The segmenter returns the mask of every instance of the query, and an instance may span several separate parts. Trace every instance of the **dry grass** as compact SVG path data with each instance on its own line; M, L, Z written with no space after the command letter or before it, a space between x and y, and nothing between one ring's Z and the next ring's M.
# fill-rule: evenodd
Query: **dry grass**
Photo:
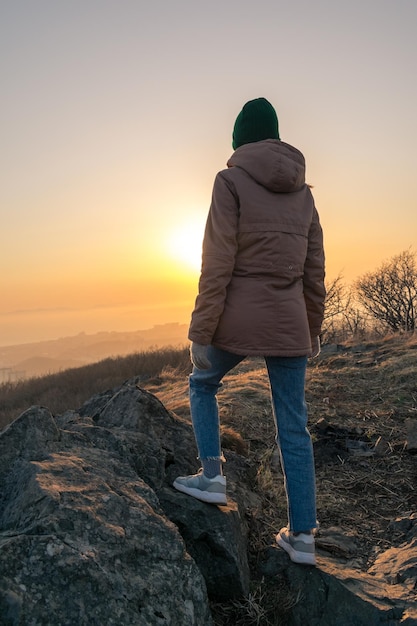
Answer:
M227 603L211 603L211 610L215 626L282 626L289 611L300 601L300 597L291 593L285 584L278 580L270 581L262 579L253 584L252 588L247 597Z
M417 363L417 339L415 335L387 337L378 342L356 346L346 346L341 355L320 360L310 370L306 396L310 406L311 429L315 440L315 450L318 481L318 499L320 518L327 525L338 525L348 530L362 544L362 559L365 568L375 556L375 546L390 547L390 538L387 532L388 523L395 517L408 515L417 507L417 469L415 457L405 450L406 438L405 419L417 417L417 388L415 375Z
M343 532L355 538L360 548L357 566L365 570L372 563L378 551L394 545L396 539L389 530L389 521L398 516L407 516L417 508L417 458L406 451L405 419L417 417L417 335L397 335L371 342L341 345L335 354L324 353L308 367L306 395L315 450L319 517L322 527L339 526ZM252 489L258 496L256 506L248 510L250 533L250 564L253 582L250 596L239 601L211 605L216 626L267 626L285 623L285 614L296 600L279 582L259 579L257 564L263 550L273 542L273 536L286 521L286 503L278 455L274 445L275 430L271 411L268 379L262 359L247 359L225 378L219 401L225 451L232 449L246 456L254 468ZM140 375L141 385L156 395L169 410L189 419L187 376L190 370L188 351L160 351L104 361L100 363L0 389L0 403L4 407L0 417L4 423L32 404L45 404L55 413L79 406L95 393L120 384L127 378Z

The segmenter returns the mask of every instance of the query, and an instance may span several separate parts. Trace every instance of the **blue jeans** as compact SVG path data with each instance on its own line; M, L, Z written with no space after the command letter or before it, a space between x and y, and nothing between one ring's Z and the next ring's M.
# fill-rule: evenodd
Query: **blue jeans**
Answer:
M281 357L265 356L271 389L272 405L276 429L276 442L279 448L287 500L289 529L295 532L310 530L317 526L316 515L315 474L312 440L307 427L307 409L305 401L305 377L307 357ZM189 380L191 414L195 437L200 459L221 459L220 428L216 394L221 386L221 378L246 357L237 355L209 346L208 357L212 365L207 371L194 368Z

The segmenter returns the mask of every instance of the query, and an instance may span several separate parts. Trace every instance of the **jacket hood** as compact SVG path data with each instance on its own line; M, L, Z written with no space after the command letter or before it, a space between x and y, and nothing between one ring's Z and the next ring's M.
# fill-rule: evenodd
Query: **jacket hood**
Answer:
M289 193L300 190L305 184L305 160L303 155L297 148L279 140L270 139L262 141L246 144L238 148L227 162L227 167L238 167L242 169L258 183L273 192Z

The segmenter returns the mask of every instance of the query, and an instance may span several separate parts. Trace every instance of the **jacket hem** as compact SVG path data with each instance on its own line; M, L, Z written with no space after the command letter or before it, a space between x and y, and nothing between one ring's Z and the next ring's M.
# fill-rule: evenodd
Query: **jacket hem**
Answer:
M259 348L250 348L238 347L227 345L215 341L211 343L216 348L241 356L256 356L263 357L268 356L287 357L310 356L312 351L311 345L305 348L283 349L271 349L271 347Z

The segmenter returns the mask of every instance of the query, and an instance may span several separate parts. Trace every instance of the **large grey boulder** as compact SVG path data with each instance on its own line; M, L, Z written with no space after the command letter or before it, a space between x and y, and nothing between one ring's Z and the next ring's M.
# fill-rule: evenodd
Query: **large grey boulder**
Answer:
M177 475L196 471L197 464L195 444L190 424L167 411L156 397L140 388L133 379L118 388L93 396L79 411L70 411L54 418L46 408L31 407L0 434L0 625L72 624L85 625L135 624L206 625L212 624L208 597L228 598L248 593L249 571L247 561L247 527L238 505L232 497L227 508L198 503L170 486Z
M196 564L188 554L177 528L165 515L153 490L138 474L117 435L95 425L91 419L70 416L70 429L59 429L54 419L46 409L33 407L10 425L0 436L0 479L1 497L0 522L0 624L5 625L41 625L168 624L212 624L204 580Z
M155 492L166 516L179 528L185 542L188 553L193 557L204 577L209 597L218 600L244 596L249 590L249 569L247 557L247 538L248 530L244 515L244 504L238 504L238 496L230 484L228 507L219 507L200 502L173 489L172 482L179 475L194 473L198 467L197 452L190 423L170 414L156 397L131 383L127 383L114 393L99 394L80 409L80 415L90 415L102 438L102 431L117 436L117 444L123 455L130 459L135 471Z

